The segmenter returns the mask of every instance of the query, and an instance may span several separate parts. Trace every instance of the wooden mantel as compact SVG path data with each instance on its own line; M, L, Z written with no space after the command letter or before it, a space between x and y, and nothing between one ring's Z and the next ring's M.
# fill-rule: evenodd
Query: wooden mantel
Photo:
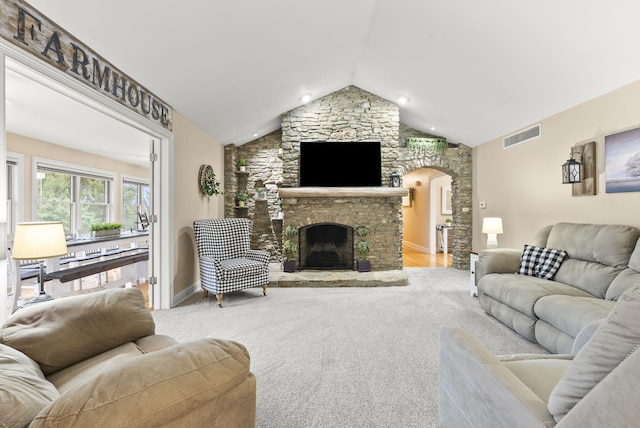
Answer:
M370 197L374 198L393 197L403 197L408 195L408 189L403 187L299 187L295 188L279 188L279 198L325 198L348 197Z

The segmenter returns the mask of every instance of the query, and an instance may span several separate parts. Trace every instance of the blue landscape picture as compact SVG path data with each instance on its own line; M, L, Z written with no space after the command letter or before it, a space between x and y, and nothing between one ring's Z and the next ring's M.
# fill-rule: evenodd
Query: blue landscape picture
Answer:
M634 129L610 135L605 137L605 155L606 193L631 192L635 192L640 191L640 128Z

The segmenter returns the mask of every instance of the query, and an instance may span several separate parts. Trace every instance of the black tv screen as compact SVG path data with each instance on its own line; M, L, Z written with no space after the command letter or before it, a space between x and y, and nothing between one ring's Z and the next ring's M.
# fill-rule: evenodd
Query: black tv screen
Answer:
M299 166L301 187L370 187L381 186L381 142L301 142Z

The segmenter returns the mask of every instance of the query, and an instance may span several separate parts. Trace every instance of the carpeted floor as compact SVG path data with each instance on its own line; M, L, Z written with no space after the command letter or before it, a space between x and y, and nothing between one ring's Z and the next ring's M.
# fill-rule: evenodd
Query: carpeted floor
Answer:
M469 272L443 268L406 268L410 285L399 287L356 288L270 288L265 298L260 288L225 295L225 308L219 309L214 296L204 300L198 292L174 309L153 312L157 333L170 335L182 342L207 337L232 339L244 344L250 352L252 369L257 378L257 426L261 428L351 427L438 427L437 371L438 337L440 328L451 325L465 328L496 354L525 353L545 353L543 348L528 342L479 309L477 299L469 296Z

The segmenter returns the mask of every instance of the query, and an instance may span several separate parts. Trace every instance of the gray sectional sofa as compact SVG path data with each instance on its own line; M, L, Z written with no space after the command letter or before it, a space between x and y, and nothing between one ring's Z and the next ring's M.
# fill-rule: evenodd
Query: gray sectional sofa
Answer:
M640 283L640 229L631 226L564 223L559 223L544 228L536 234L529 244L538 248L562 250L565 254L551 280L518 273L524 265L523 250L507 249L488 249L480 252L475 271L479 302L483 309L530 341L537 342L553 353L571 353L576 338L581 331L593 332L599 323L606 318L620 296L631 287ZM539 260L537 267L544 261Z

